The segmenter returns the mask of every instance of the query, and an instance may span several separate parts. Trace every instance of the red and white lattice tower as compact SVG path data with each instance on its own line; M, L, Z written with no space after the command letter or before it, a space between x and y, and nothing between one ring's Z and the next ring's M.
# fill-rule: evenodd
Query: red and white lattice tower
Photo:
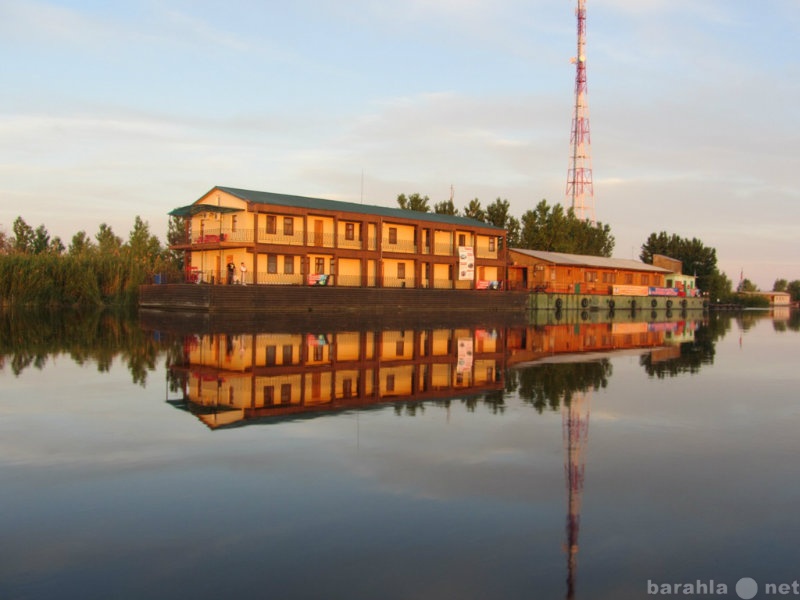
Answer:
M566 191L567 201L571 206L579 219L595 223L593 185L591 164L589 111L587 95L586 62L585 48L586 44L586 0L578 0L576 9L577 23L577 55L571 59L576 68L575 87L575 101L572 119L570 146L570 166L568 172Z

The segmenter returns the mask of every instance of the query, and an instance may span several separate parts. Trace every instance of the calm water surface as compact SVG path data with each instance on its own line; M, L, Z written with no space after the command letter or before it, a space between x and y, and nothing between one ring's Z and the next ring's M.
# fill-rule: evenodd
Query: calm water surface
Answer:
M798 366L800 321L795 314L749 313L667 320L619 318L520 326L475 325L338 332L325 323L284 332L246 328L227 334L164 335L112 317L3 318L0 383L0 599L99 598L223 598L474 599L703 597L703 593L653 594L653 585L713 583L714 597L738 598L737 581L752 577L764 598L766 586L800 580L798 504L800 500Z

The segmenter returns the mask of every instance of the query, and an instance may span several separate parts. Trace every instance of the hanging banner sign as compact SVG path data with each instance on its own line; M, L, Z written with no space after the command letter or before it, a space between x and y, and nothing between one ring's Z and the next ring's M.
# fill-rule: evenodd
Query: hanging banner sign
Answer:
M679 294L677 288L669 288L653 287L649 287L649 296L678 296Z
M474 280L474 253L472 247L462 246L458 246L459 260L459 280Z
M612 295L639 296L648 296L648 286L624 285L612 285Z
M472 338L459 338L458 343L458 353L457 372L462 373L471 371L473 363L473 342Z

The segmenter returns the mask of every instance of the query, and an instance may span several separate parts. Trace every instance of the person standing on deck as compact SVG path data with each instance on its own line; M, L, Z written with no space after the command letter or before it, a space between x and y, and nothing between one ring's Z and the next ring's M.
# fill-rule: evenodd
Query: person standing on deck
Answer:
M236 268L235 264L233 262L229 262L227 265L227 284L229 285L233 284L234 277Z
M246 285L246 278L247 268L244 262L241 262L240 266L241 276L241 283L242 285Z

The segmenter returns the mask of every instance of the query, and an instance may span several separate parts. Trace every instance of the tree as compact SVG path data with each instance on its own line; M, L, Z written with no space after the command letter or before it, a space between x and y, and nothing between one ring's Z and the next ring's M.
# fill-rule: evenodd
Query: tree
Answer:
M150 234L148 223L143 221L140 216L136 215L134 226L130 233L127 245L133 259L142 261L151 262L160 256L162 250L160 242L156 236Z
M97 240L98 248L101 254L109 254L118 255L122 245L122 240L114 234L112 228L105 223L102 223L99 227L98 233L96 234L95 239Z
M401 209L422 212L429 212L429 197L424 195L424 197L417 193L415 193L407 197L403 194L400 194L397 198L397 202Z
M753 283L749 279L745 278L739 285L737 291L742 292L754 292L759 291L758 286Z
M507 228L510 217L509 213L510 207L509 201L498 197L494 202L486 207L485 216L485 221L500 228Z
M712 302L723 301L727 301L731 295L732 291L732 282L725 274L715 269L713 273L705 277L704 283L705 287L699 288L707 293Z
M509 248L520 247L521 225L520 220L513 216L508 219L506 227L507 233L507 243Z
M168 222L167 241L168 248L165 252L165 257L170 264L179 271L183 271L184 267L184 252L179 250L171 250L169 246L185 243L186 239L186 218L171 215Z
M478 198L474 198L463 211L464 216L470 218L481 221L485 221L486 215L484 211L481 206L480 200Z
M519 220L509 214L510 209L510 205L509 201L498 197L495 201L487 206L485 212L485 221L495 226L505 229L507 233L506 238L506 243L508 247L514 247L519 246L520 229L521 225Z
M529 210L522 216L520 233L517 245L523 248L566 253L584 254L598 256L611 256L615 242L608 225L600 223L593 225L589 221L578 219L571 208L565 213L563 208L559 203L550 208L546 200L541 200L534 210Z
M34 232L32 237L30 251L34 254L41 254L47 252L50 246L50 236L44 225L39 225Z
M709 278L717 272L717 261L715 249L704 245L701 240L694 238L690 239L681 237L676 234L668 234L663 231L657 234L653 232L643 245L640 258L644 263L652 264L654 254L660 254L681 261L683 273L697 276L697 287L706 291L710 291Z
M94 243L88 236L85 231L82 230L73 235L72 240L69 246L68 253L71 256L82 256L88 254L97 248Z
M51 239L47 251L49 254L60 255L64 253L65 247L60 237L56 236Z
M454 216L458 216L458 209L456 209L453 200L449 199L450 200L443 201L434 205L434 213Z
M787 279L776 279L773 286L772 290L776 292L783 292L787 291L788 283Z
M19 215L15 220L12 227L14 234L12 246L13 251L20 253L27 254L32 253L33 247L34 232L32 227L26 223L24 219Z
M791 295L791 300L794 302L800 302L800 280L794 280L788 283L786 291L788 291Z
M8 254L11 250L12 244L11 240L7 234L4 230L0 230L0 255Z

